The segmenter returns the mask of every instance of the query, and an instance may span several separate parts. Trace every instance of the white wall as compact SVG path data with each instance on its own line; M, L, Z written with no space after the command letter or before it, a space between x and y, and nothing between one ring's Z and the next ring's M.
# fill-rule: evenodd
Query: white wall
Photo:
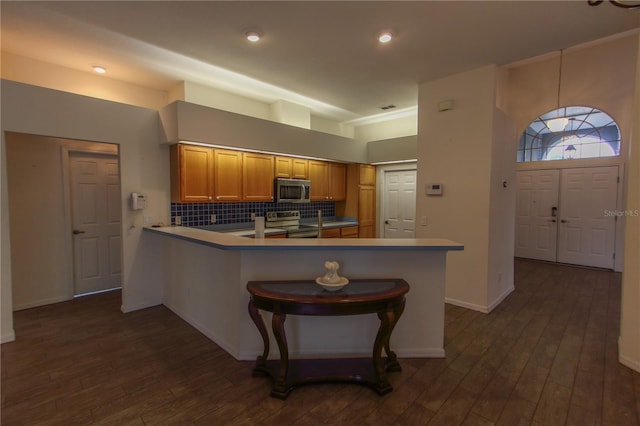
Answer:
M419 88L418 153L418 169L416 213L419 224L422 216L426 217L427 226L417 226L416 233L417 237L445 237L461 242L465 247L464 252L448 254L446 296L448 302L486 312L507 294L514 281L508 282L512 274L505 266L513 260L506 249L494 254L490 262L489 251L499 245L513 246L513 232L505 228L514 219L509 217L511 210L491 210L491 201L508 206L512 197L495 184L503 176L512 176L516 156L509 162L501 163L503 145L510 132L509 120L504 116L496 117L496 91L497 69L492 65L423 84ZM443 183L443 196L424 196L425 185L430 182ZM450 99L455 101L455 109L439 113L437 106L439 102ZM500 236L490 241L491 226L501 228ZM502 273L501 283L497 283L497 273ZM491 171L494 165L498 167L495 172Z
M106 142L119 144L121 163L121 184L123 200L123 311L160 304L162 297L162 288L156 284L160 281L157 268L150 264L155 248L140 238L141 231L140 224L138 215L130 211L125 200L128 194L135 191L146 192L149 197L149 208L144 212L155 220L169 223L169 162L168 147L160 145L160 129L157 111L41 88L3 80L1 96L2 110L2 152L6 154L5 135L6 131L89 141ZM10 246L9 232L2 232L2 328L3 340L13 332L11 322L3 320L12 312L12 303L5 296L11 292L10 262L5 258ZM8 215L7 180L2 180L2 218L4 231Z
M5 138L8 184L12 267L13 309L17 310L72 299L74 292L72 269L72 251L69 224L70 219L69 200L65 197L63 159L68 153L63 153L63 148L95 152L118 154L117 145L93 143L7 132Z
M619 353L620 362L640 372L640 264L640 216L627 217L626 223L624 268L622 279L621 321ZM634 136L631 145L628 167L628 184L626 202L624 207L627 211L636 212L640 210L640 34L638 40L637 70L635 78L635 90L633 114L635 118L632 131Z
M109 78L108 74L104 75L72 69L8 53L2 51L2 60L1 75L2 79L54 89L76 94L98 98L146 108L157 109L168 103L167 93L165 91L153 89Z

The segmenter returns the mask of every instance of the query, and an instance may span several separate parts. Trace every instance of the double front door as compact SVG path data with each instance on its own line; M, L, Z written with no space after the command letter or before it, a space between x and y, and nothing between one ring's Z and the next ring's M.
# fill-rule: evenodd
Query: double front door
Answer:
M523 171L518 172L516 216L516 234L515 255L519 257L580 265L613 269L614 265L615 235L615 210L617 206L618 182L618 166L606 167L580 168L571 169Z

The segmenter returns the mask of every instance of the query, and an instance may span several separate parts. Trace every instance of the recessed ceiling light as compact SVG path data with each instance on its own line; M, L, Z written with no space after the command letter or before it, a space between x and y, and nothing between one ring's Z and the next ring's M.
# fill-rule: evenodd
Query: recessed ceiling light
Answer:
M98 65L94 65L93 68L93 70L97 73L102 74L106 73L106 68L103 67Z
M386 31L379 34L378 39L380 43L387 43L391 41L393 37L393 35L391 32L387 31Z
M249 31L245 33L245 35L246 39L251 42L255 42L259 41L261 36L260 35L258 32L254 31Z

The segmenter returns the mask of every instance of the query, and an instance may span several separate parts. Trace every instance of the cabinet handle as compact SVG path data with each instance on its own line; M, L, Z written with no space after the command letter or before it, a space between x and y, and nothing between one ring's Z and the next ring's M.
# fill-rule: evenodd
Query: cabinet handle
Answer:
M569 221L563 219L559 222L564 223L568 223Z
M211 200L212 200L212 196L208 196L208 199Z
M75 235L84 234L85 232L86 231L78 230L74 230L71 232Z

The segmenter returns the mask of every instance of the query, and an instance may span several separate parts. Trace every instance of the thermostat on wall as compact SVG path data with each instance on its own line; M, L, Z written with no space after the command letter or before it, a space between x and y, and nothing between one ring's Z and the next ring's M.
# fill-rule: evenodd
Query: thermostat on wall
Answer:
M429 195L442 195L443 188L443 184L441 183L428 183L426 189L426 194Z

